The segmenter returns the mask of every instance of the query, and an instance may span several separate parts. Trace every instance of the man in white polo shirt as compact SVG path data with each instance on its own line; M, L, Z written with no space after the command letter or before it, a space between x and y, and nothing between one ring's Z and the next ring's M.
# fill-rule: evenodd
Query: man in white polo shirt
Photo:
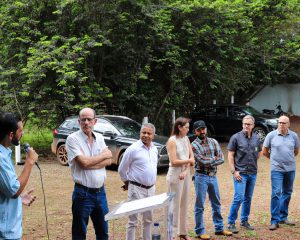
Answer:
M121 178L125 185L123 186L124 190L128 190L128 200L134 200L152 196L155 194L155 187L157 172L158 151L152 142L154 138L155 130L154 124L147 123L142 125L140 132L140 140L134 143L126 149L118 170ZM143 240L151 240L152 211L149 211L142 213L143 217ZM134 214L129 216L127 227L126 240L135 240L135 231L137 224L137 219L138 215Z
M104 221L104 217L108 212L108 208L104 184L106 176L105 166L111 165L112 155L105 143L102 135L93 131L93 128L96 123L95 112L92 108L85 108L80 111L78 121L81 128L80 130L69 135L66 142L66 148L68 156L68 161L73 179L75 183L72 199L72 212L73 216L72 229L72 240L82 240L86 239L87 228L89 217L91 217L94 227L97 240L108 240L108 225L107 221Z

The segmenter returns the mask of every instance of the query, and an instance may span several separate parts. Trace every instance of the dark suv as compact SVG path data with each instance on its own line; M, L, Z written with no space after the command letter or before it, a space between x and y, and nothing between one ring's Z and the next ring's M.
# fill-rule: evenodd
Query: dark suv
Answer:
M123 154L127 147L138 140L140 135L140 131L141 125L133 120L127 117L110 115L97 115L97 122L94 127L94 131L102 134L104 138L106 144L112 152L113 158L113 164L118 165L122 158ZM67 136L81 128L78 122L78 117L74 116L66 119L59 127L53 130L53 141L51 145L51 149L54 154L56 154L57 158L61 165L68 165L66 149L65 148L65 144ZM158 158L158 167L168 166L169 162L168 156L165 144L166 144L168 138L163 136L155 135L153 143L157 147L159 155Z
M259 135L261 142L265 139L266 135L271 131L277 128L277 124L278 118L271 115L262 114L252 107L251 106L241 105L229 104L227 105L212 105L196 107L191 115L192 123L198 120L203 120L206 122L208 134L209 136L218 137L223 137L228 138L235 133L242 130L242 118L246 115L252 115L255 119L255 126L253 130L255 133Z

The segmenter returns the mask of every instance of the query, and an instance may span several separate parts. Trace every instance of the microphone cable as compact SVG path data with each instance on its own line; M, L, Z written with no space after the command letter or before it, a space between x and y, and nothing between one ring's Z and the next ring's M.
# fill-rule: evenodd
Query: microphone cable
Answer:
M46 223L46 228L48 240L50 239L49 237L48 220L47 215L46 198L45 194L43 181L41 168L40 167L37 161L36 160L35 164L39 170L41 182L42 189L43 195L44 204L44 208ZM27 154L28 152L30 147L29 143L25 142L27 143L24 143L24 150Z
M48 240L50 239L49 236L48 221L47 214L46 199L44 188L43 180L42 176L42 172L40 167L38 163L36 161L35 164L39 170L41 182L42 190L43 194L44 206L44 210L46 222L46 228Z

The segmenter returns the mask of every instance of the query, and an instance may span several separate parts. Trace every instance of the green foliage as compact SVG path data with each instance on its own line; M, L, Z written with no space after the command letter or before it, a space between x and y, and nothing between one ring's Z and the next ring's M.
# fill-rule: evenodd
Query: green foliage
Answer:
M30 143L30 147L31 146L36 150L47 150L49 151L52 141L53 138L51 129L47 128L41 128L39 127L39 123L37 119L31 118L33 119L26 123L26 124L24 128L24 134L21 141L21 144L24 144L26 142Z
M219 0L133 1L120 0L110 1L51 0L52 1L5 0L0 7L0 83L1 103L3 110L16 110L22 113L24 119L38 118L40 126L53 126L68 115L75 114L84 106L90 106L101 112L128 115L138 120L147 115L156 124L164 126L173 108L181 115L187 115L195 104L211 103L213 98L223 103L233 94L250 92L258 85L300 81L299 66L300 62L299 13L300 8L297 0L258 0L246 1L242 0L228 1Z

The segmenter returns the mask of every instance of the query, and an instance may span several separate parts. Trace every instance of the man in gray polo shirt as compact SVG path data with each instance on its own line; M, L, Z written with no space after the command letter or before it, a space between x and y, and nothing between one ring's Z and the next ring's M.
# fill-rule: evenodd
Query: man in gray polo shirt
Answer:
M238 216L238 212L241 204L242 204L242 209L240 217L241 219L241 226L249 230L254 230L254 228L249 224L248 219L250 212L252 196L253 194L256 181L257 169L257 161L260 156L261 150L261 144L258 135L252 132L254 127L255 119L250 115L246 115L242 121L242 130L232 136L227 147L228 151L228 159L232 175L233 175L234 189L234 197L232 202L228 219L228 229L234 233L238 233L235 223Z
M271 230L275 230L279 227L279 223L289 225L295 225L295 223L288 221L288 208L293 190L293 184L295 176L296 163L295 158L299 151L299 139L296 133L289 129L290 124L288 116L281 116L278 121L278 128L267 135L263 145L263 155L270 159L271 165L271 183L272 187L271 204L271 224L269 228Z

